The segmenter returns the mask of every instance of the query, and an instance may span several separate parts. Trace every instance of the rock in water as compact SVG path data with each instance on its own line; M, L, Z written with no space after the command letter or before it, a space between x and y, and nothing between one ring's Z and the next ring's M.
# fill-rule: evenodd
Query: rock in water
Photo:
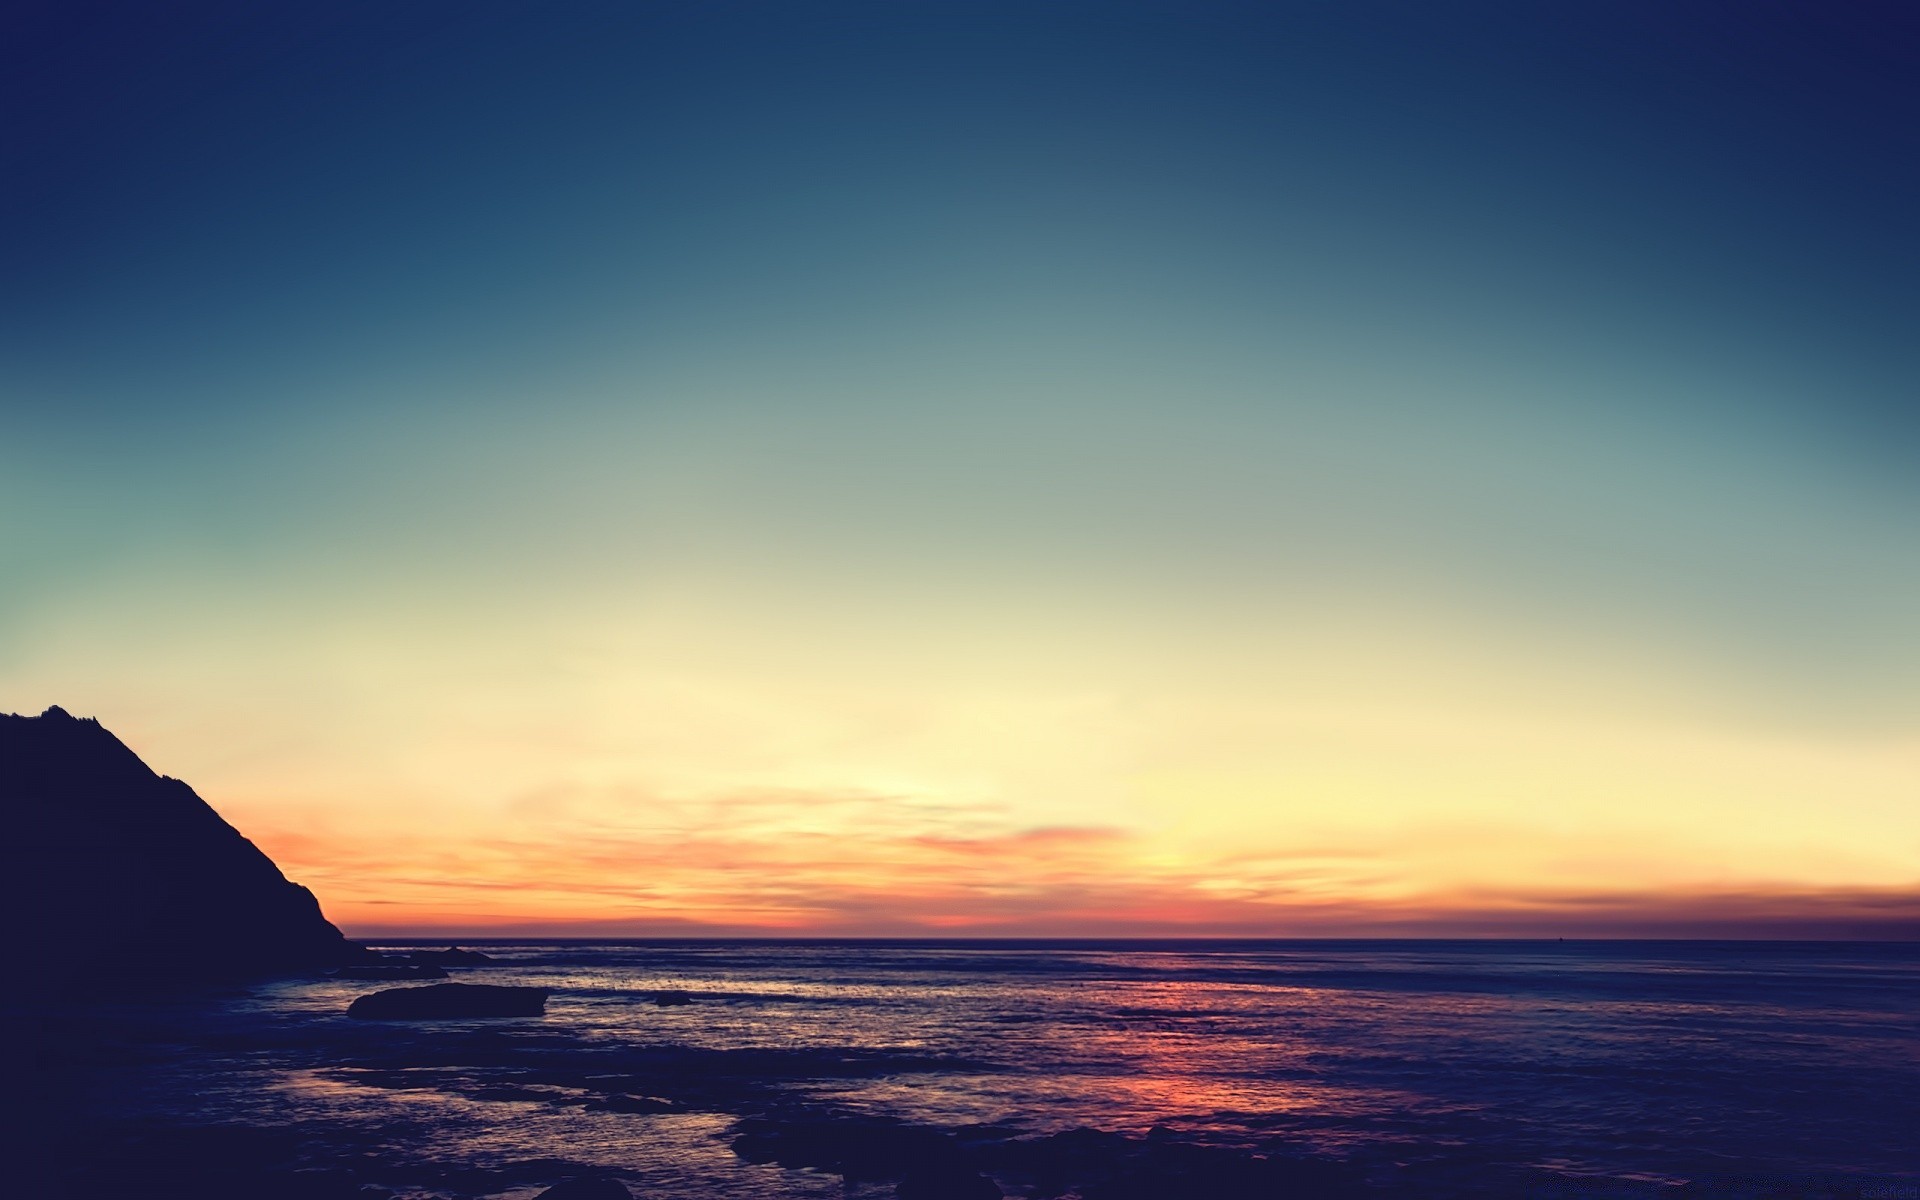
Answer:
M488 964L495 961L492 957L481 952L468 950L455 946L442 950L415 950L406 956L412 960L421 963L462 966L474 966Z
M539 1016L551 991L545 988L458 984L437 984L428 986L392 989L358 997L349 1007L348 1016L361 1019L435 1019L487 1017Z
M976 1171L963 1168L922 1167L910 1172L897 1186L895 1194L898 1200L1001 1200L1003 1193L999 1186L990 1179Z
M116 984L253 977L342 965L368 956L325 919L312 892L287 880L275 864L180 781L158 775L93 719L76 719L57 706L34 718L0 713L0 899L19 924L9 930L13 957L30 961L40 987L52 994L111 978Z

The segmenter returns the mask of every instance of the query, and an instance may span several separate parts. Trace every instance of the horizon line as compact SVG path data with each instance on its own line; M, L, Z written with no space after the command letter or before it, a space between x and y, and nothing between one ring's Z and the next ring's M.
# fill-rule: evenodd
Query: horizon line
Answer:
M1898 936L1663 935L1604 934L1556 935L1472 934L1335 934L1253 935L1239 934L1135 934L1131 935L939 934L620 934L614 935L484 932L459 929L425 930L391 930L347 931L349 939L376 944L420 943L625 945L721 943L746 944L834 944L961 945L1024 944L1040 945L1180 943L1187 944L1367 943L1659 944L1879 945L1920 947L1920 935L1909 933Z

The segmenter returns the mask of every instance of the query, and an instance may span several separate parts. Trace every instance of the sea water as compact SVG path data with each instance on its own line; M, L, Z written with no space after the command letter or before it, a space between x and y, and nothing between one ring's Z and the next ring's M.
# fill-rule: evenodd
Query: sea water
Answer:
M294 1129L305 1163L340 1165L401 1196L532 1196L551 1181L584 1171L613 1171L639 1195L656 1199L891 1196L891 1180L847 1178L828 1165L749 1161L733 1149L745 1119L875 1120L954 1132L969 1143L1004 1146L1073 1130L1339 1163L1386 1194L1661 1195L1692 1185L1692 1194L1920 1196L1920 947L1911 944L1437 941L1091 942L661 941L610 943L474 943L497 961L454 973L455 981L553 988L544 1018L370 1023L343 1016L353 997L396 984L320 979L279 982L176 1002L145 1014L106 1103L123 1119ZM660 1006L654 992L685 990L692 1003ZM1009 1193L1038 1186L1002 1172Z

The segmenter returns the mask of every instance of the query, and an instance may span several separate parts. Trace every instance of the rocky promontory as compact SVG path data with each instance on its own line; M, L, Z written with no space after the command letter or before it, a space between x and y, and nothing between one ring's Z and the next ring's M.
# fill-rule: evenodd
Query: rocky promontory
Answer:
M335 967L369 957L326 920L313 893L287 879L273 862L181 781L156 774L101 724L52 707L37 717L0 714L0 867L15 963L24 960L37 987L55 993L80 984L233 979Z
M541 1015L552 990L538 987L458 984L436 984L422 987L406 987L377 992L359 997L349 1007L347 1015L356 1019L377 1020L416 1020L530 1016Z

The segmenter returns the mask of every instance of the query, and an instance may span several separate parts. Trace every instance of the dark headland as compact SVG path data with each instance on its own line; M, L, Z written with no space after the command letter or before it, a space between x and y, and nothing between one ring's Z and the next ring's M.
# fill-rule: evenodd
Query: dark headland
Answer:
M724 998L655 984L678 949L649 947L647 964L558 945L541 960L452 948L377 955L345 939L305 890L180 781L158 775L101 725L54 708L36 717L0 715L0 849L11 908L10 985L0 991L0 1026L27 1051L10 1056L0 1154L11 1194L61 1200L378 1200L543 1194L534 1200L735 1194L700 1182L790 1173L812 1196L822 1175L867 1200L1052 1200L1338 1200L1342 1197L1851 1200L1908 1194L1906 1178L1732 1173L1772 1160L1760 1137L1868 1161L1910 1125L1898 1054L1847 1069L1725 1039L1698 1053L1668 1036L1772 1028L1745 1007L1807 993L1804 950L1760 951L1766 970L1681 955L1687 973L1641 977L1596 951L1460 951L1388 951L1317 950L1277 978L1312 1004L1248 1007L1246 961L1177 968L978 957L967 979L1008 985L945 1028L1024 1029L1030 1022L1096 1043L1088 1054L1054 1052L1031 1033L956 1051L902 1047L891 1015L814 1043L773 1023L730 1044L701 1022L764 1012L758 991ZM1202 1053L1200 1069L1149 1067L1166 1079L1199 1081L1192 1101L1168 1094L1176 1114L1272 1069L1281 1086L1314 1086L1330 1061L1392 1106L1332 1118L1259 1109L1197 1109L1203 1124L1139 1126L1127 1099L1102 1109L1101 1079L1124 1084L1132 1046L1202 1045L1214 1037L1256 1056L1252 1068ZM751 978L873 977L949 994L951 959L889 966L902 948L816 945L798 976L758 961L752 948L705 947ZM890 1100L957 1079L1003 1079L1029 1097L1033 1116L953 1126ZM1537 1164L1564 1143L1584 1152L1637 1138L1636 1160L1686 1169L1611 1180ZM471 967L481 980L547 982L606 975L564 1019L501 1027L472 1019L539 1020L548 988L436 981ZM373 1097L337 1111L290 1101L256 1082L316 1073ZM427 1105L384 1106L380 1092L452 1099L454 1143L441 1139ZM1903 979L1904 960L1867 960L1861 1013L1889 1012L1872 979ZM1854 1015L1833 1034L1796 999L1794 1036L1852 1046ZM248 1006L274 993L332 997L333 1017ZM1331 1153L1309 1135L1326 1120L1360 1133L1349 1152ZM501 1140L466 1142L475 1110L495 1112ZM1657 1029L1617 1012L1619 995L1667 1014ZM1094 1081L1091 1100L1045 1082L1053 1071ZM1719 1179L1691 1167L1709 1138L1736 1149L1707 1159ZM1412 1015L1414 1032L1375 1029L1380 1012ZM1033 1006L1034 995L1065 997L1066 1016ZM1438 1062L1408 1060L1407 1046L1438 1046ZM1320 1062L1292 1058L1296 1045L1324 1046ZM1549 1114L1538 1121L1519 1107L1544 1097ZM1770 1102L1725 1101L1750 1085ZM609 1163L593 1150L609 1144L632 1160ZM1598 1049L1570 1048L1569 1028ZM721 1136L736 1165L712 1154ZM1068 1128L1045 1105L1076 1113Z
M9 954L42 996L51 999L74 990L233 979L338 966L367 954L326 920L313 893L286 878L272 860L219 815L184 782L157 774L100 723L53 707L36 717L0 713L0 852L7 913L13 914Z

